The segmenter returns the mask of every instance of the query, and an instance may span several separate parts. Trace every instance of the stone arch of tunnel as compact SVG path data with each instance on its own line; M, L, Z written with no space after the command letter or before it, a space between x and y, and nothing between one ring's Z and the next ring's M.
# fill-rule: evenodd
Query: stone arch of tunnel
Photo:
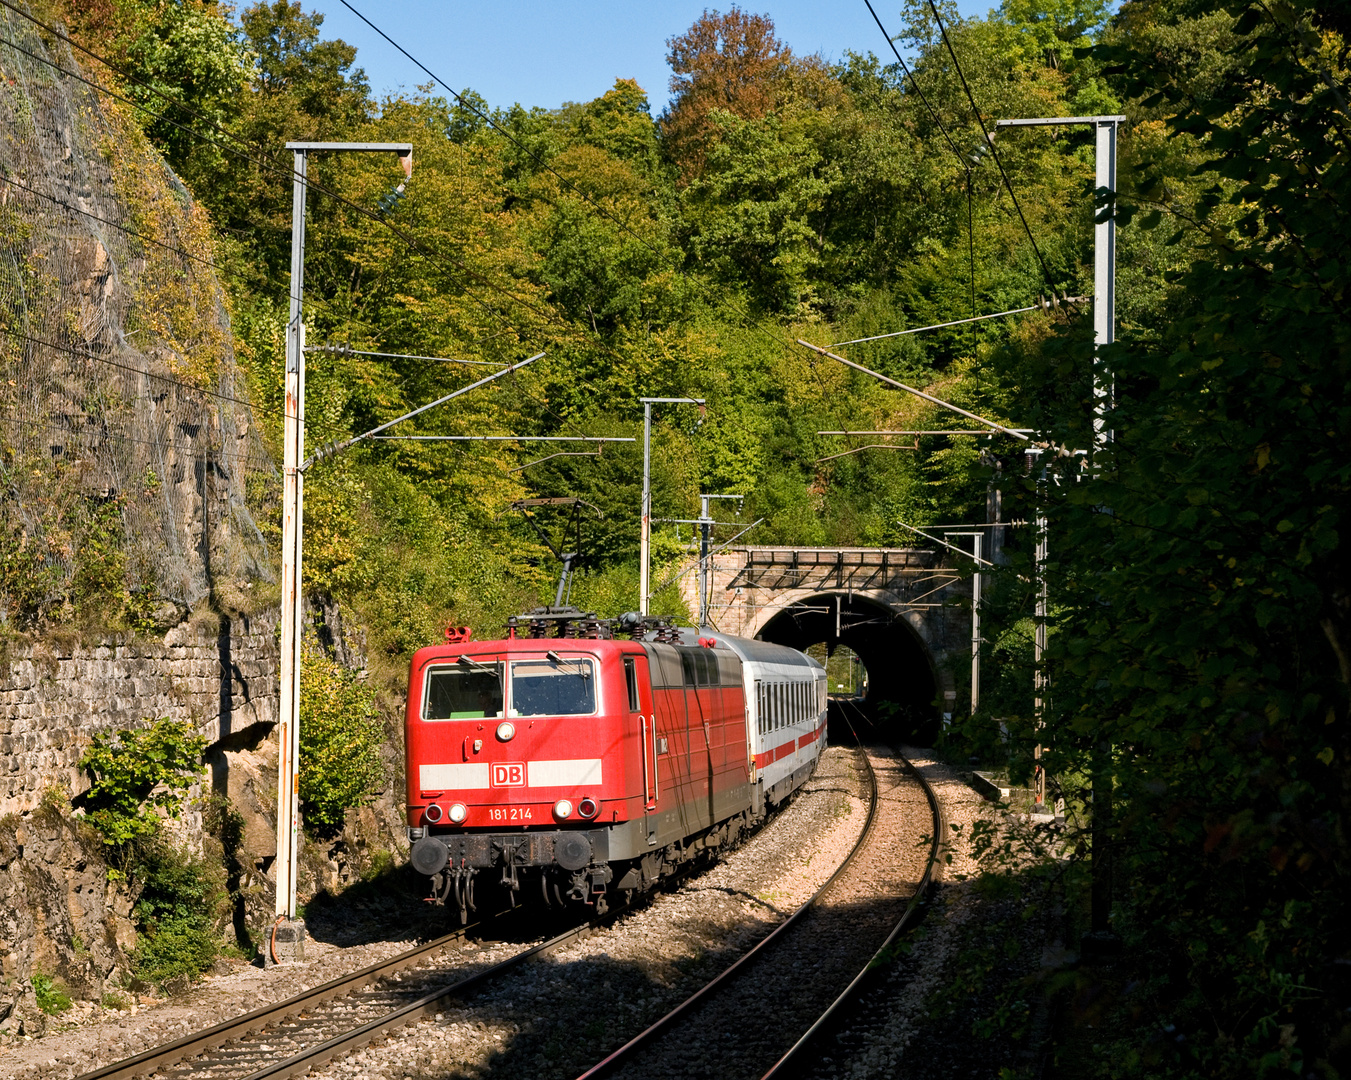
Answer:
M823 641L832 653L837 646L846 646L856 654L867 672L867 693L859 706L866 717L889 735L929 745L937 735L941 716L937 704L941 683L932 650L904 612L883 598L856 593L813 591L763 613L763 619L753 634L764 640L804 650Z

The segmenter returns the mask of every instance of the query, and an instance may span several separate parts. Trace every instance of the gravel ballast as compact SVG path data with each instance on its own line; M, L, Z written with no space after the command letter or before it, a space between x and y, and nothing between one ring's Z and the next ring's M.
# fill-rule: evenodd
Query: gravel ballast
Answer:
M673 1007L780 923L825 881L857 840L865 815L863 772L857 751L833 746L804 790L760 832L714 867L670 887L612 924L525 966L462 1001L448 1000L441 1012L311 1073L327 1080L425 1080L488 1075L573 1078ZM170 1002L145 1000L121 1012L81 1002L58 1019L66 1029L39 1039L0 1042L0 1080L71 1078L400 953L450 928L442 914L415 903L376 896L312 916L306 962L266 971L239 963ZM924 852L917 839L930 828L927 804L885 751L873 750L882 780L882 811L895 811L896 831L886 842L891 857L859 875L859 885L828 893L823 922L835 927L808 952L751 962L759 983L742 992L734 1010L717 1005L662 1059L622 1076L757 1076L772 1042L790 1043L830 996L817 989L844 977L858 955L872 952L874 931L895 919L919 874ZM997 1075L1002 1065L1028 1062L993 1060L989 1044L969 1036L981 1002L954 1009L947 986L954 968L999 912L967 879L978 871L958 838L919 937L868 988L811 1063L817 1077ZM401 977L400 989L410 990L487 966L527 947L527 932L506 941L466 942ZM934 785L959 839L996 810L968 787L963 776L917 749L906 753ZM1028 926L1026 948L1035 957L1047 927Z
M480 1075L509 1065L533 1075L574 1075L593 1060L598 1047L624 1040L666 1009L702 979L748 947L814 892L842 859L861 828L864 813L852 751L832 747L803 791L757 835L719 864L585 940L531 964L461 1008L449 1006L438 1021L421 1023L389 1038L377 1048L337 1061L317 1076L419 1076ZM348 935L366 943L341 944L341 931L307 942L307 962L266 971L242 964L233 972L211 976L177 1001L137 1003L125 1011L83 1005L79 1023L37 1040L10 1039L0 1049L0 1080L73 1077L393 956L429 937L425 912L407 926L369 925ZM477 950L472 968L503 958L522 946L502 943ZM380 923L379 912L367 912L369 922Z
M1004 1067L1027 1067L1037 1055L1035 1018L1014 1023L1011 1033L976 1035L977 1024L991 1014L991 999L1001 986L1032 974L1055 953L1045 948L1051 929L1041 919L1024 920L1021 895L996 900L982 894L976 882L980 869L970 854L969 838L977 821L1004 823L999 810L970 787L965 777L924 750L907 748L903 751L929 781L943 804L950 831L943 882L931 895L930 910L919 933L859 998L835 1036L824 1041L806 1074L822 1080L851 1080L898 1075L917 1080L998 1077ZM952 983L974 951L987 950L997 944L1003 968L976 988L964 976L960 992ZM1017 955L1003 955L1009 924L1016 925Z

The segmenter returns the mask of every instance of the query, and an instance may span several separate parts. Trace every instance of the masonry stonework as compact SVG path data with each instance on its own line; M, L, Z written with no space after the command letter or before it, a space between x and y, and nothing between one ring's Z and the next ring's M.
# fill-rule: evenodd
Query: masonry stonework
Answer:
M267 611L252 616L197 616L170 629L160 641L126 636L67 646L41 641L12 656L0 682L0 815L30 811L39 805L44 787L54 785L73 797L88 789L89 779L76 766L93 735L163 717L188 721L214 745L254 726L277 723L277 612Z

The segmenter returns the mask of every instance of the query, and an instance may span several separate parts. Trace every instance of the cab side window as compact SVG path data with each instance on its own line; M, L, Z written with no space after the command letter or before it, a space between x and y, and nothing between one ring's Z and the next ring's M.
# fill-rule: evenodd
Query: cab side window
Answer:
M634 658L625 658L624 667L630 712L640 712L636 663Z

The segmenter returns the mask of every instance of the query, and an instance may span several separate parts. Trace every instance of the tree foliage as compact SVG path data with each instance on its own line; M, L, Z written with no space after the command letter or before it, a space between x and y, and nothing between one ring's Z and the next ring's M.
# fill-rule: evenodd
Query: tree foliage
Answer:
M185 795L200 776L202 754L207 739L195 733L188 722L161 718L144 727L95 735L81 756L78 766L91 774L92 784L81 800L89 821L109 845L122 846L155 834L162 816L177 817L181 812Z
M384 777L379 752L383 728L375 712L373 690L314 643L307 641L304 652L300 693L300 761L299 790L306 830L317 835L332 835L341 830L346 810L365 804Z
M667 151L686 181L702 173L707 146L714 137L715 112L727 112L744 119L759 120L777 105L784 77L793 58L791 50L775 37L773 21L767 16L746 13L734 4L726 14L705 10L686 33L669 38L667 60L673 72L669 88L674 96L661 125Z
M1342 552L1351 472L1342 443L1351 414L1346 388L1351 351L1341 267L1351 236L1344 199L1349 148L1345 56L1333 26L1315 4L1269 9L1234 4L1219 12L1129 11L1127 23L1094 56L1116 68L1119 86L1172 137L1144 135L1122 187L1122 215L1186 254L1161 282L1163 318L1147 319L1106 355L1117 384L1113 443L1096 451L1091 468L1050 489L1051 583L1057 611L1050 655L1054 703L1051 770L1069 778L1090 771L1095 746L1110 744L1119 802L1110 841L1130 885L1117 902L1118 925L1165 980L1118 1003L1125 1016L1148 1000L1152 1023L1183 1033L1177 1040L1147 1040L1139 1024L1124 1024L1119 1045L1136 1044L1137 1070L1181 1075L1326 1074L1346 1033L1331 970L1307 958L1342 955L1350 944L1334 898L1346 889L1348 802L1348 581ZM1087 411L1062 411L1056 437L1070 447L1090 444ZM1083 370L1092 361L1087 347L1065 341L1062 352ZM1048 389L1023 368L1019 395L1031 400Z

